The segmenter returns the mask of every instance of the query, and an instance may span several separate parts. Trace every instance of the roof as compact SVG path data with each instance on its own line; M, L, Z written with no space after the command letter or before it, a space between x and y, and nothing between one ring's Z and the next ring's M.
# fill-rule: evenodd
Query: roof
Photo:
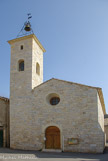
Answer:
M0 95L0 100L2 100L8 102L9 102L9 99L5 97L1 97Z
M38 87L52 80L55 80L65 82L71 84L78 85L79 86L86 87L94 89L96 89L98 93L102 107L103 113L106 114L106 111L104 101L102 90L102 88L90 86L81 84L68 81L58 79L54 78L50 79L43 83L34 88L33 90Z
M13 44L13 43L18 41L27 39L31 38L35 38L34 39L39 46L42 50L43 52L47 52L46 51L38 39L35 34L30 34L32 35L29 35L21 37L14 39L8 41L9 44Z

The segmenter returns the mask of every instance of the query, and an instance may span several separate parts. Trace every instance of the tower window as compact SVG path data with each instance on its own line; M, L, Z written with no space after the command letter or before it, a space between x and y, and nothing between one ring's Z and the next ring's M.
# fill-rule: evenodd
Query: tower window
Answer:
M20 49L23 50L23 45L22 46L21 44Z
M36 63L36 72L39 76L40 74L40 67L39 63Z
M24 60L19 60L18 67L19 71L24 71Z

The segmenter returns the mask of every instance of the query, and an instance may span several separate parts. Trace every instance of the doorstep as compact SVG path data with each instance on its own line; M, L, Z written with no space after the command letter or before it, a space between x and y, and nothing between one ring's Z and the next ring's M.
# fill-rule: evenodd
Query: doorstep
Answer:
M58 153L63 151L60 149L43 149L42 152L58 152Z

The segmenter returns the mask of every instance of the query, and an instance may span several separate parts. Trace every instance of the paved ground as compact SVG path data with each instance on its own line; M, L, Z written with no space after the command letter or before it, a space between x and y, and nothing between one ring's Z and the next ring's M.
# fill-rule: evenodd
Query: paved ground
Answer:
M91 154L75 153L69 153L65 152L57 153L49 152L51 153L46 152L32 151L15 150L10 149L6 148L0 148L0 161L25 161L23 160L32 161L34 160L39 161L108 161L108 147L107 147L104 153L105 154Z

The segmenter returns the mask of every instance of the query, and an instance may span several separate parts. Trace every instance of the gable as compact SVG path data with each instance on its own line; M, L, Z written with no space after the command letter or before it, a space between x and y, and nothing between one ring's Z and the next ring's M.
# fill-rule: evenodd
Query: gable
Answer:
M96 90L99 96L100 101L102 106L103 113L106 114L105 106L104 101L102 90L102 89L98 87L94 87L81 84L71 82L57 79L53 78L41 84L33 89L33 91L37 90L38 89L45 88L53 86L53 90L56 86L57 89L57 84L59 88L61 85L62 88L66 87L65 88L70 86L70 88L73 86L79 88L83 90L92 90L92 89Z

